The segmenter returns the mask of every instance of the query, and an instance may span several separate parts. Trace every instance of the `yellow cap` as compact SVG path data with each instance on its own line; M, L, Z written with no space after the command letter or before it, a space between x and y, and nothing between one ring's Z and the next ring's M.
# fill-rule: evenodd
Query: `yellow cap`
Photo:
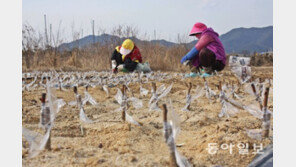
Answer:
M124 48L129 50L133 50L134 46L134 42L130 39L126 39L122 44L122 48L123 46Z
M134 42L130 39L126 39L122 44L120 51L121 54L123 55L127 55L133 50L134 46Z

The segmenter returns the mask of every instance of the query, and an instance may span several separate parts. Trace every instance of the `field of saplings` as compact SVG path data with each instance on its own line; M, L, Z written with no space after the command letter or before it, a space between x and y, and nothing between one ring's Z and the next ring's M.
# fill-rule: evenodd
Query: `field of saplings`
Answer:
M148 73L137 72L113 74L109 71L96 72L98 71L78 72L50 71L44 72L38 71L23 73L22 112L22 166L170 166L244 166L248 166L256 155L262 154L265 147L273 143L272 135L273 94L273 67L259 67L237 66L225 70L207 78L198 77L192 78L186 78L184 73L155 71Z

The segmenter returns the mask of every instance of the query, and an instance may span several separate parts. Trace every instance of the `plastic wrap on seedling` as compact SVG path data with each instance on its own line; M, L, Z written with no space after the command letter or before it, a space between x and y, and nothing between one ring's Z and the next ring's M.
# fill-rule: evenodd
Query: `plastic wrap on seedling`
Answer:
M228 118L235 115L237 113L238 113L239 110L233 106L233 105L229 103L224 101L224 103L222 103L222 107L221 111L218 116L221 117L226 116Z
M263 117L263 112L259 109L261 108L259 108L253 104L252 105L246 106L243 108L250 113L252 115L257 118L262 119Z
M118 87L117 90L117 95L116 93L115 98L118 103L118 104L122 104L123 99L123 95L120 89Z
M35 85L31 86L30 90L35 90L35 88L39 85L37 84L33 84Z
M109 95L109 93L107 85L103 85L103 89L106 93L108 97Z
M210 98L216 96L216 93L212 91L210 87L209 87L207 82L205 80L204 85L206 93L206 97L210 100L212 99Z
M164 84L162 85L161 86L157 88L156 93L159 94L160 94L166 89Z
M180 154L178 152L176 148L175 150L175 155L177 163L179 167L191 167L192 166L187 159Z
M141 86L140 87L140 95L142 96L146 96L147 95L149 91Z
M223 85L222 88L223 91L227 92L227 96L230 97L236 98L237 99L241 99L242 97L235 92L239 89L238 88L236 85L231 85L233 86L228 87L225 85Z
M130 88L128 86L129 82L128 81L125 85L128 91L131 92L132 92Z
M249 66L250 64L250 59L251 61L250 57L244 57L230 56L229 59L229 66Z
M36 156L44 149L47 142L49 138L50 134L51 127L49 127L49 129L45 134L43 137L41 134L40 134L29 130L23 127L22 129L22 133L24 137L27 141L29 144L29 157L32 158Z
M166 88L158 98L159 99L163 98L163 97L167 96L167 94L171 91L173 84L172 84L167 88Z
M114 109L114 112L118 112L123 111L123 107L119 107L121 108L117 108L115 111Z
M151 103L149 107L149 111L160 111L162 110L158 107L157 102L159 101L155 101Z
M173 84L172 84L167 88L162 88L160 89L164 91L162 93L159 97L157 94L158 93L153 93L151 98L149 102L149 109L150 111L154 110L161 111L159 107L157 105L158 101L162 98L166 96L167 96L168 92L169 93L172 88Z
M139 126L141 125L136 121L128 114L127 113L126 111L125 113L125 117L126 121Z
M226 100L222 98L221 101L222 99L221 105L222 103L222 107L221 111L218 116L221 117L225 116L228 117L233 116L239 112L239 110L230 103L226 101ZM233 100L232 103L236 104L235 100L234 102ZM238 103L237 105L239 105Z
M256 97L256 101L261 102L259 103L263 102L260 100L263 99L264 94L265 86L264 84L253 82L254 83L247 84L244 86L245 93L246 92L251 95L255 97ZM256 91L256 93L254 93L252 86L252 84L253 84Z
M236 67L232 67L231 70L239 80L242 84L246 82L250 79L251 79L251 67L247 66L240 66Z
M149 105L153 103L158 101L158 97L156 93L154 92L153 92L151 97L149 101Z
M77 105L77 101L71 101L67 104L71 106Z
M54 106L55 104L57 107L57 114L60 110L60 108L61 108L67 103L62 99L58 99L54 102Z
M47 91L48 105L50 109L51 124L53 125L56 115L59 111L61 107L66 103L62 101L64 100L58 99L55 97L55 89L51 88L50 85L51 84L53 80L51 80L51 81L47 83Z
M246 132L249 137L256 140L262 140L262 129L246 129Z
M196 89L196 95L193 96L192 101L196 99L197 99L205 94L205 92L203 88L199 87Z
M182 111L189 111L188 108L188 107L191 103L193 101L197 99L205 94L205 91L202 89L204 88L198 87L196 91L197 93L193 96L189 95L191 94L187 95L186 96L186 103L184 107L183 106Z
M239 111L238 109L231 104L227 102L226 101L227 112L229 116L233 116L237 114Z
M92 104L93 105L97 105L97 103L93 97L86 91L84 92L85 94L85 98L83 100L83 105L84 105L88 102Z
M164 122L164 130L165 136L171 128L172 132L173 133L169 136L168 137L166 142L172 152L173 151L175 154L175 156L177 164L180 167L190 167L191 165L187 159L180 154L178 153L175 142L177 137L180 132L180 119L179 115L175 112L174 108L173 108L171 100L169 100L169 104L168 108L170 112L168 112L168 120L171 120L168 122Z
M246 107L244 105L239 102L229 98L227 98L228 103L229 103L233 106L240 109L244 109Z
M188 107L190 104L192 100L192 98L190 94L187 94L186 97L186 103L184 107L183 106L182 111L189 111L188 108Z
M168 119L171 120L172 129L173 131L173 137L175 140L177 136L180 132L180 118L177 112L175 112L175 111L172 104L171 100L169 100L169 104L168 108L170 112L168 112Z
M37 74L34 78L34 80L25 86L25 90L26 88L29 92L32 88L29 88L36 82L37 78Z
M79 113L80 119L81 121L85 123L93 123L93 120L89 119L85 113L84 109L82 107L80 110L80 115Z
M242 99L242 97L236 93L235 92L231 92L236 99Z
M218 115L219 118L220 116L220 118L224 116L229 117L229 116L226 111L227 111L227 109L225 105L222 105L222 107L221 111Z
M243 88L245 91L246 92L251 95L254 96L256 96L256 93L255 95L252 89L251 83L247 83L249 84L245 84L243 87ZM255 84L254 83L254 85L255 85Z
M217 94L213 91L212 90L209 86L208 88L207 86L206 91L207 89L206 93L206 97L209 99L211 99L211 97L215 97L216 95Z
M134 107L134 108L139 109L143 107L143 105L142 101L137 98L133 97L129 98L128 97L128 101L131 101Z

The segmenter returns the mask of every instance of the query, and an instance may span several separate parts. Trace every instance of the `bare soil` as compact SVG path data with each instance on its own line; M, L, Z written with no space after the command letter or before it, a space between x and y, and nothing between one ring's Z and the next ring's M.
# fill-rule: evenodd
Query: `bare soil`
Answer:
M141 86L137 83L132 83L128 86L133 90L135 96L143 101L143 108L137 110L131 106L127 112L137 121L142 123L143 126L130 125L121 121L121 113L114 112L119 106L114 97L117 91L116 87L109 89L110 97L108 97L101 87L89 88L89 92L99 104L98 106L86 105L85 110L86 114L89 118L98 122L91 124L83 124L84 132L82 136L80 129L79 110L74 106L65 105L58 114L55 121L55 125L51 133L51 151L45 150L40 153L37 157L32 158L28 158L28 144L23 137L22 162L23 166L67 166L71 167L86 166L169 166L169 151L167 146L164 141L163 132L162 113L155 111L149 111L148 103L151 96L150 92L146 97L140 97L139 90ZM181 111L185 104L186 93L187 89L184 82L192 82L195 90L197 85L203 87L203 80L199 77L182 80L176 78L160 82L156 82L157 87L164 83L167 87L173 82L173 87L167 98L171 98L175 111L179 114L181 121L181 131L177 138L176 144L182 144L182 146L177 148L179 153L186 157L194 166L203 167L219 165L231 167L246 166L251 162L254 157L254 144L266 146L272 142L272 138L263 139L262 141L252 139L246 135L245 129L257 129L261 128L262 122L247 112L242 110L235 116L228 118L225 117L219 118L218 115L221 110L221 103L217 100L211 102L204 96L196 100L192 103L190 112ZM38 89L33 91L24 91L22 95L22 126L37 132L44 133L38 126L40 115L40 109L41 103L39 99L45 91L44 89ZM237 79L226 69L223 78L216 76L207 79L210 87L218 93L216 86L220 80L224 79L224 81L229 83L233 82L237 83ZM272 79L273 75L273 67L254 67L252 72L254 78L267 78ZM216 154L210 155L207 149L209 143L217 143L218 147L224 144L231 144L235 145L231 154L229 149L224 150L220 147ZM71 88L66 91L56 90L56 97L64 99L67 103L76 99ZM239 101L245 104L249 104L254 102L254 98L249 95L240 89L238 94L244 97ZM240 143L249 144L248 154L240 154L236 145ZM268 106L269 110L273 111L273 94L271 91ZM143 84L142 87L151 90L151 84ZM84 87L79 87L78 92L83 95ZM162 99L159 104L163 104L166 99ZM128 96L132 96L129 92Z

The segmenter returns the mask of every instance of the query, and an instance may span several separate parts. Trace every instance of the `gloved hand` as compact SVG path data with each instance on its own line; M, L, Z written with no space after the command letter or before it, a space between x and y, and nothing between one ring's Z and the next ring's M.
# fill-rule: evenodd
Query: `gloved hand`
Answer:
M181 64L183 64L186 60L187 62L187 57L186 56L187 55L183 56L181 60Z
M112 59L111 64L112 69L115 69L116 67L116 62L117 61L113 60Z
M116 68L112 69L113 74L114 73L117 73L118 72Z
M124 67L124 66L125 65L121 64L117 67L120 72Z
M186 60L190 60L193 59L197 54L198 56L199 51L195 48L195 46L184 56L183 57L181 60L181 64L183 64Z

